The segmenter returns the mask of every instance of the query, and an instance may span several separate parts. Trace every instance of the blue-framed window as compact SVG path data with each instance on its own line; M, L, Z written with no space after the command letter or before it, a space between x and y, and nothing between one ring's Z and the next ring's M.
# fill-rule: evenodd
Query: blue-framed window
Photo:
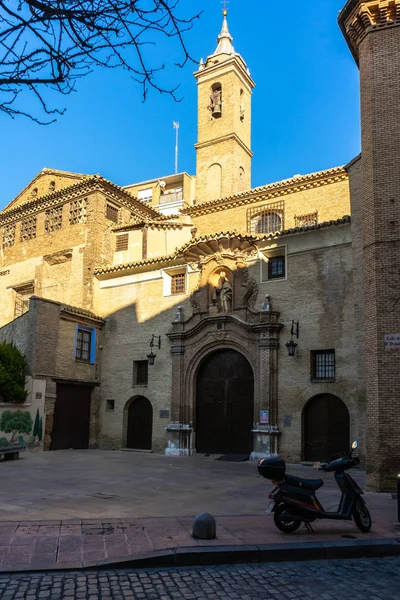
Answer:
M77 323L76 328L74 355L75 359L91 363L95 363L96 345L96 329L91 328L78 324Z

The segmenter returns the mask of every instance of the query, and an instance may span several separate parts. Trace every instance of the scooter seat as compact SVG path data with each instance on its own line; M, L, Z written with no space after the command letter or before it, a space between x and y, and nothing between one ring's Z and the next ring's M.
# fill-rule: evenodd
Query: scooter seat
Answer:
M295 476L287 475L285 474L284 478L286 483L291 486L311 490L317 490L324 485L324 481L321 479L312 480L300 478Z

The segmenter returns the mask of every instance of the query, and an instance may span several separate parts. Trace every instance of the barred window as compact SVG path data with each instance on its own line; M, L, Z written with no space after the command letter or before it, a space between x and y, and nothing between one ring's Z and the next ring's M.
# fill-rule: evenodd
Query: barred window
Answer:
M29 310L29 304L31 296L34 294L34 285L30 284L15 289L16 294L15 299L14 318L21 316Z
M268 259L268 279L285 278L285 255L280 256L276 256Z
M298 216L295 216L295 226L298 227L305 227L312 226L318 224L318 216L319 218L318 212L313 212L315 213L311 213Z
M138 385L148 385L148 360L143 360L141 361L133 361L133 386Z
M37 220L36 216L31 216L21 221L20 234L20 241L26 241L32 239L36 237L36 226Z
M14 246L15 240L15 224L8 224L10 225L5 225L3 229L2 244L3 249Z
M81 360L86 361L90 361L91 341L92 336L92 332L90 331L78 328L77 332L76 343L76 349L75 358Z
M45 212L45 232L48 233L61 229L62 225L62 206L50 209Z
M116 238L116 252L128 250L128 245L129 235L127 232L126 234L118 235Z
M181 294L185 293L186 289L186 274L184 273L178 273L180 274L175 274L171 275L171 293L172 295L177 294Z
M70 225L81 223L87 223L87 198L76 200L70 203L70 208L69 221Z
M313 381L326 380L335 380L335 350L321 350L319 351L311 351L311 378Z
M278 232L284 230L284 201L278 201L280 202L271 203L247 209L247 230L252 233L258 233L265 234Z
M116 223L118 223L118 219L119 209L116 207L112 205L107 203L106 208L106 217Z

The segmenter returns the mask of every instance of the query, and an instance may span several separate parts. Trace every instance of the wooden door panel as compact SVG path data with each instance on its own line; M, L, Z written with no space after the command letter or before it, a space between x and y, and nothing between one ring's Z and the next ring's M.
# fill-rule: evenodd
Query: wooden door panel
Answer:
M328 460L332 454L349 451L349 414L346 406L338 397L328 394L321 394L310 400L305 408L304 417L304 458L308 461L315 461Z
M152 445L153 411L150 401L144 397L137 397L131 404L129 408L128 415L127 447L133 449L152 450Z
M50 450L63 449L87 449L89 446L91 387L68 384L57 384L57 394L54 412L53 425Z
M196 416L196 447L198 452L215 454L234 453L251 453L252 447L253 406L254 385L253 374L250 366L246 359L239 353L231 350L224 350L213 354L205 361L199 371L197 379Z

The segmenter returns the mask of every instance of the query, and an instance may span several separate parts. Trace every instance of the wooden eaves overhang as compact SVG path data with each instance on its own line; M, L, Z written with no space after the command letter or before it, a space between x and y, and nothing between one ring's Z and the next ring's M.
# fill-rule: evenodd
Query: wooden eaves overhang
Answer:
M3 210L0 214L0 225L4 225L17 220L63 203L86 195L96 191L100 191L104 193L108 199L113 200L131 211L132 217L135 221L149 219L157 220L160 216L158 212L140 200L134 197L119 186L99 175L94 175L80 182L43 196L34 199L20 206Z
M208 234L191 240L171 254L129 263L99 266L95 268L94 273L95 277L100 280L128 274L135 272L160 268L173 264L184 264L198 262L202 259L218 253L236 253L249 254L254 252L259 244L264 242L273 241L281 237L296 234L347 224L351 222L351 216L343 216L342 218L304 227L297 227L269 234L248 234L244 232L230 231L213 234Z

